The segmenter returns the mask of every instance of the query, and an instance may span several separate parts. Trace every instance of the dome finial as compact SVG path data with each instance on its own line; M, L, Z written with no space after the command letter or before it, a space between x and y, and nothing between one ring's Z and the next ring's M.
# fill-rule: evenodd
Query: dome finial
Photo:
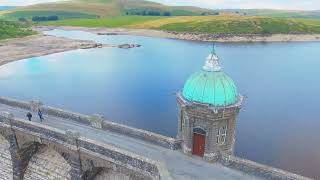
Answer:
M213 43L213 49L211 53L207 58L205 64L206 65L202 68L206 71L221 71L221 68L219 64L219 59L217 55L216 56L215 47L215 43Z

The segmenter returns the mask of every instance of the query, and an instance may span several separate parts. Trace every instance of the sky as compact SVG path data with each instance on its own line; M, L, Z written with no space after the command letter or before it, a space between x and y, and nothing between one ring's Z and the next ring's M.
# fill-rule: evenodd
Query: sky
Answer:
M170 5L177 5L184 6L188 5L192 6L196 6L213 9L234 9L232 8L247 9L257 8L264 9L281 9L304 10L320 10L320 0L151 0L153 1ZM0 0L0 6L20 6L33 4L58 1L62 0Z

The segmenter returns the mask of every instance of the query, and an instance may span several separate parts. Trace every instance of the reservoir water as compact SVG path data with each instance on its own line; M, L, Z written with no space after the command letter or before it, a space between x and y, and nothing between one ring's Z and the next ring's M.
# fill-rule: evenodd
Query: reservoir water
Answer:
M177 129L177 110L175 93L183 88L184 83L191 74L201 69L212 45L208 43L123 35L119 36L101 36L79 31L71 31L53 30L45 33L52 35L78 39L94 40L101 43L110 43L114 44L129 43L141 44L142 48L127 49L105 48L78 50L27 59L0 66L0 95L25 100L40 100L46 104L88 114L102 114L109 120L152 131L174 137ZM314 178L320 178L320 111L319 107L320 97L320 42L315 42L289 43L218 43L216 48L224 71L235 81L240 91L246 98L238 120L237 128L236 155L245 158L284 169Z

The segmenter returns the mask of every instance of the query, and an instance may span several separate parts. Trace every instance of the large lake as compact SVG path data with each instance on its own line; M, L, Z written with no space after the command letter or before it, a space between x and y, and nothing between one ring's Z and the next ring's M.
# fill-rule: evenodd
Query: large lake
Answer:
M0 67L0 95L25 100L40 100L49 105L68 109L88 114L101 114L110 120L174 137L177 129L177 110L175 93L183 88L184 83L191 74L201 69L212 45L208 43L133 36L99 36L85 32L54 30L45 33L69 38L94 40L101 43L133 43L142 44L141 48L129 49L103 48L72 51L18 61ZM224 70L237 84L240 92L246 97L238 122L235 155L288 170L312 177L320 177L320 80L320 42L302 42L300 43L218 43L216 48L221 60L221 64Z

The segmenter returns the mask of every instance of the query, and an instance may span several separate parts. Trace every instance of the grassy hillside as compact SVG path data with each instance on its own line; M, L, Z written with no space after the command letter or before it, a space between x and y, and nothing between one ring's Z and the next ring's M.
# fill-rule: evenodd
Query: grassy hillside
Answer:
M196 32L218 34L281 34L304 33L320 33L320 20L287 19L279 18L256 17L242 16L223 15L219 16L197 16L175 17L152 17L130 16L125 16L114 18L92 19L94 20L83 19L67 20L52 22L47 22L48 25L65 25L91 27L120 27L133 28L152 29L182 32Z
M37 16L49 16L58 15L61 20L66 19L70 19L81 18L92 19L100 17L96 15L82 13L78 12L62 11L17 11L15 12L5 14L7 20L16 20L22 17L28 19L32 19L32 17Z
M58 21L54 21L42 23L42 24L49 25L58 25L71 26L90 27L127 27L131 25L137 25L146 22L161 19L166 17L141 16L120 16L118 17L107 18L97 19L74 19Z
M314 19L320 19L320 10L316 11L289 10L283 10L263 9L227 9L225 10L217 10L215 11L222 12L229 12L234 13L245 14L251 16L263 16L272 17L291 18L295 18Z
M159 12L162 16L165 12L169 12L171 16L180 15L200 15L201 13L211 11L211 10L194 7L184 7L166 6L161 4L148 1L140 0L73 0L71 1L60 2L52 3L38 4L30 6L17 8L3 12L2 13L2 17L6 19L13 20L21 18L29 18L35 16L40 16L57 15L60 19L83 18L91 18L102 17L119 16L129 14L133 12L137 12L141 13L145 12L154 11Z
M4 21L0 20L0 40L4 39L13 38L21 37L31 35L35 33L29 29L28 30L28 26L21 24L12 22Z

